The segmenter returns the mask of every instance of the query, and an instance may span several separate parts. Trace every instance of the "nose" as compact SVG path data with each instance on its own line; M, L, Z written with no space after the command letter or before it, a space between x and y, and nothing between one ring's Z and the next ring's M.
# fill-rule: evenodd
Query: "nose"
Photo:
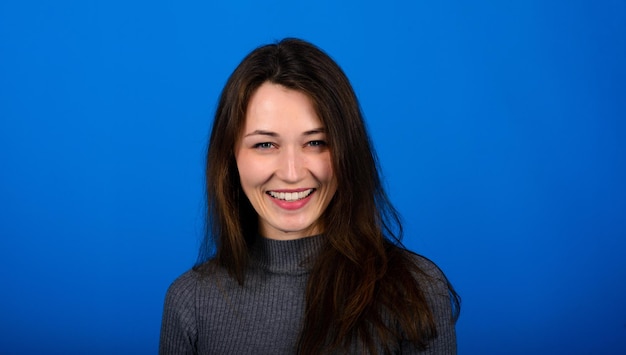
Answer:
M305 171L305 158L302 151L295 147L284 147L279 157L279 161L276 175L285 182L294 183L300 181L304 177Z

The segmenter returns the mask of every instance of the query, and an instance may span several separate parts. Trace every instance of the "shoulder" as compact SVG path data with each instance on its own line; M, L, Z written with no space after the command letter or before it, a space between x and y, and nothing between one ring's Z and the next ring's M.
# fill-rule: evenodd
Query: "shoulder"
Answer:
M458 299L449 281L444 273L436 263L426 257L403 248L398 248L403 262L407 265L409 270L419 289L423 294L426 300L433 312L438 313L442 312L452 314L458 307Z
M391 244L388 248L389 265L391 266L393 270L410 270L416 280L421 283L424 282L433 282L442 281L447 284L446 276L436 263L424 256L416 253L402 246ZM394 266L401 266L401 268L397 268Z
M420 290L423 294L426 301L431 311L436 328L437 336L429 342L429 350L428 354L449 354L456 353L456 338L455 325L458 314L460 303L459 299L444 273L433 261L421 255L406 250L406 255L410 258L415 266L414 277Z
M410 251L406 251L409 257L413 262L419 271L419 274L417 275L418 279L428 278L432 281L444 281L447 283L446 277L442 270L431 260L419 254L414 253Z
M450 286L447 278L444 273L437 264L424 256L409 251L405 251L414 264L416 268L414 276L423 292L425 292L428 298L435 297L441 297L450 298Z
M176 279L169 287L166 294L162 318L160 342L159 350L160 354L174 354L191 353L197 338L196 306L196 297L199 280L199 274L195 271L189 270Z
M194 270L191 269L181 275L172 282L169 287L167 291L167 297L182 296L187 295L193 292L197 287L200 280L200 274Z
M225 270L213 265L204 265L199 268L192 268L181 275L171 283L167 291L165 302L166 306L178 308L184 307L189 308L197 306L198 302L205 304L212 299L219 298L219 294L223 291L235 288L238 284Z
M163 317L165 322L171 322L175 320L182 324L189 325L194 322L195 316L196 297L200 276L195 270L189 270L180 276L174 281L170 285L166 292Z

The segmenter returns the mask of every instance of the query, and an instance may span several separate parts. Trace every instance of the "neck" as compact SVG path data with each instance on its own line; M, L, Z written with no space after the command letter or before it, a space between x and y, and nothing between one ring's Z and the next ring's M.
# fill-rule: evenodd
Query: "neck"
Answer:
M304 274L309 272L325 241L324 235L314 236L290 240L278 240L265 238L259 236L252 247L251 254L251 266L260 268L273 273L286 274Z

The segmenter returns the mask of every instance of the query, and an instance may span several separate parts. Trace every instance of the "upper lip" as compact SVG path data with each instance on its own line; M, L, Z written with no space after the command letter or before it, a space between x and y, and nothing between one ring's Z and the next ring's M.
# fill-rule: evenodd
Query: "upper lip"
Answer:
M299 188L295 189L272 189L267 191L277 192L280 193L280 192L289 193L298 192L302 192L307 191L312 189L314 188Z

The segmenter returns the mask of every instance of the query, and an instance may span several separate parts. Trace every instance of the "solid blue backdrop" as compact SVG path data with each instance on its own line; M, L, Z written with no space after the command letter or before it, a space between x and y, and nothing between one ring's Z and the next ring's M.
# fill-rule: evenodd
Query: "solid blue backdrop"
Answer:
M149 354L157 352L163 297L170 282L193 264L203 229L203 156L218 95L232 69L253 47L289 36L301 37L319 45L338 61L354 84L380 157L389 194L406 221L406 245L440 264L463 298L462 314L457 327L460 354L626 354L626 123L626 4L622 1L496 1L381 2L283 1L260 2L84 1L7 1L0 3L0 267L2 278L0 297L0 354Z

